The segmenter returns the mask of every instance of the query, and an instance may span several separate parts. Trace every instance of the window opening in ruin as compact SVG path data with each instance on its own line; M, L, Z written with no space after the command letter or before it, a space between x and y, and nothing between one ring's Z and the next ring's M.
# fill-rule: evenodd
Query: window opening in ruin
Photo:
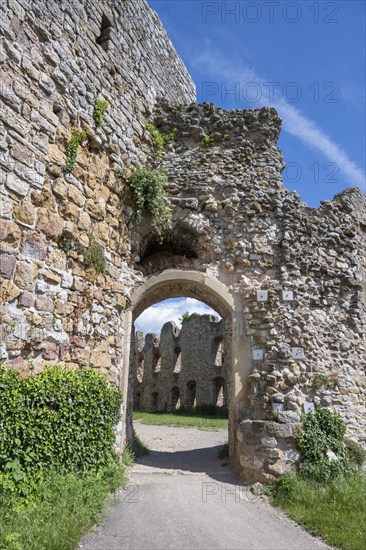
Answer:
M218 407L223 408L225 403L224 402L225 398L224 397L225 381L222 377L218 377L214 379L214 398L215 406Z
M173 387L171 391L171 408L173 411L179 409L180 407L180 391L178 387Z
M136 372L137 379L139 383L142 383L144 374L144 359L143 355L140 355L138 360L137 373Z
M111 22L109 18L104 14L103 13L100 31L100 35L96 38L96 43L100 46L107 52L109 49L111 41L111 37L113 32L113 27Z
M174 350L174 364L173 373L177 373L181 372L181 362L182 364L181 357L181 349L180 347L176 347Z
M190 410L191 409L196 407L196 382L192 381L187 383L187 406Z
M224 345L223 338L221 337L216 337L213 342L213 360L214 366L221 367L223 366L224 358Z
M151 398L151 405L153 412L154 412L158 411L159 407L159 396L158 392L153 392Z
M153 357L152 369L154 373L160 372L161 368L161 357L159 353L155 353Z
M134 397L134 409L138 411L139 409L140 411L141 401L141 396L140 392L137 392Z

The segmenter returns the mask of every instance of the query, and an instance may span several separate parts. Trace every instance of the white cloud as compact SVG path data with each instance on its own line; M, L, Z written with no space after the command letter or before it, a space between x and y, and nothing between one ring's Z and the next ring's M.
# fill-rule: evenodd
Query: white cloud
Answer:
M349 185L357 185L365 190L366 186L364 173L340 146L333 142L330 137L311 120L302 114L300 110L284 100L278 92L278 88L274 87L274 96L271 102L265 94L269 92L268 80L261 77L252 69L246 66L240 61L234 63L228 59L223 57L219 52L211 49L204 51L197 57L193 63L204 72L217 78L220 83L226 79L229 87L238 82L242 85L255 82L265 92L263 100L254 106L269 105L274 106L283 120L283 129L290 134L295 136L312 149L317 149L329 160L335 163L338 167L349 179Z
M181 326L179 319L184 312L204 314L212 314L219 317L218 313L204 303L192 298L184 298L182 299L177 299L164 301L154 305L144 311L135 322L135 330L141 330L145 335L149 332L154 332L159 336L163 324L169 321L173 321L179 326Z

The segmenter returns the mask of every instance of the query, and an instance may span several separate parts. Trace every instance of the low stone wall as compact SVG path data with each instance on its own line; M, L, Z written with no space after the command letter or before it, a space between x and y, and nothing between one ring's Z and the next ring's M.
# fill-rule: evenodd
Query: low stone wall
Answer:
M237 436L240 460L240 464L238 466L241 477L247 481L256 482L273 483L277 477L292 470L299 461L300 457L295 445L296 432L300 424L299 422L292 422L288 414L283 413L279 413L279 422L272 421L252 420L245 420L240 423L237 432Z

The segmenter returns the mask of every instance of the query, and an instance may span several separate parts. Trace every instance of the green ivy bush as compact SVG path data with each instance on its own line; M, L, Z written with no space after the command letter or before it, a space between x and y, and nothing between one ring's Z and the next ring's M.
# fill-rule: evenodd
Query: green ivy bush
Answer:
M160 157L164 153L166 145L170 142L175 141L176 133L177 129L175 127L172 132L168 134L161 134L159 130L154 126L154 124L148 121L146 124L146 128L150 133L153 141L154 149L156 157Z
M109 106L109 102L106 100L101 99L97 97L96 96L95 100L93 112L93 118L96 126L99 127L103 124L104 116Z
M361 468L366 460L366 450L364 449L354 441L350 440L346 440L345 442L349 459L351 463L355 464Z
M51 469L61 473L96 470L107 467L113 460L114 427L118 421L120 413L121 395L117 388L108 386L107 380L91 369L72 371L58 366L46 368L41 374L21 381L13 371L7 371L0 365L0 472L6 473L1 482L6 483L6 477L21 482L27 475L35 483L42 472Z
M140 222L144 213L150 214L153 219L153 227L159 240L162 240L164 231L168 226L171 219L171 214L165 201L166 195L164 184L165 179L163 174L158 170L150 170L144 166L136 169L130 178L129 185L134 202L134 216L137 222Z
M328 408L318 409L314 414L310 413L302 418L302 425L298 432L296 442L304 462L304 466L300 471L301 475L319 482L325 482L335 478L341 475L348 475L351 471L351 467L344 439L345 429L345 424L340 415L336 413L332 413ZM330 458L327 454L330 450L336 457Z
M66 163L63 168L64 173L71 173L75 165L78 149L80 144L87 138L87 134L85 130L78 130L74 128L72 131L70 142L69 142L66 154Z

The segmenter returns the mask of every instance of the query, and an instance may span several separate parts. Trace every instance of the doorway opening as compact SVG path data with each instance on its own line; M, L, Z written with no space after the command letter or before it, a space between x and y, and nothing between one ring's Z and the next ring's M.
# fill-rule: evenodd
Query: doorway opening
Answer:
M243 308L226 286L213 276L190 270L168 269L160 273L148 276L131 294L131 306L124 314L125 336L123 354L123 389L125 413L122 426L124 441L133 439L133 410L139 408L135 413L135 421L142 423L141 417L150 414L158 416L173 415L178 426L178 416L184 417L181 422L200 414L202 424L206 424L214 418L224 422L230 457L237 469L238 463L236 436L238 423L243 417L243 405L251 363L250 345L246 339L243 323ZM145 332L144 338L137 337L143 312L152 322L159 321L163 325L160 336ZM171 308L173 301L178 298L185 301L179 312L178 320L168 316L161 303L168 300ZM142 382L135 375L136 358L143 357ZM195 311L186 307L188 301L193 299L207 309ZM200 316L203 312L207 314L209 330L200 330ZM187 370L187 362L196 364L196 371ZM142 350L136 347L137 341L144 342ZM150 386L144 383L144 379L149 381Z

